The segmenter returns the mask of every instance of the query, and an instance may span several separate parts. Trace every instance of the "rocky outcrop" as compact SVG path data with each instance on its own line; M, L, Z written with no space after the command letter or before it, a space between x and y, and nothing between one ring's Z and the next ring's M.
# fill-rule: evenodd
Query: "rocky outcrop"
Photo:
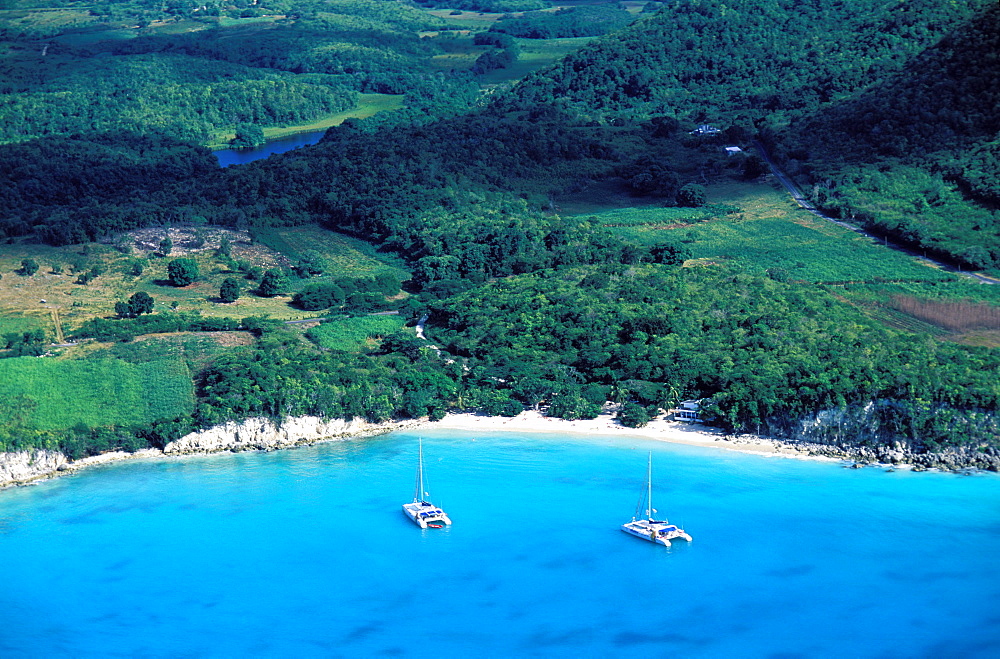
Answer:
M61 469L66 469L68 464L66 456L62 452L40 449L0 453L0 487L26 483L49 476Z
M736 444L767 445L780 452L795 453L804 456L823 457L849 461L857 465L908 465L917 470L934 469L957 472L976 470L1000 472L1000 448L988 445L952 447L936 452L918 452L906 443L898 442L888 445L853 445L842 443L819 443L800 440L742 435L728 438Z
M253 418L238 422L229 422L204 430L193 432L167 444L164 448L164 454L175 454L227 451L270 450L310 444L323 440L355 435L384 433L415 423L405 424L399 422L371 423L358 418L350 421L341 419L325 420L319 417L307 416L284 419L280 426L269 418Z
M853 461L860 464L872 464L911 465L916 469L938 469L949 471L982 470L1000 472L1000 450L991 446L978 446L955 447L937 452L916 452L904 445L867 447L868 446L837 446L801 443L799 450L805 450L811 455L834 457Z
M175 455L229 451L270 450L312 444L320 441L350 436L379 434L418 424L420 421L372 423L359 419L348 421L342 419L326 420L316 417L295 417L285 419L280 426L270 419L254 418L239 422L229 422L212 428L191 433L167 444L163 451L156 449L145 449L135 453L111 452L70 462L62 452L42 450L0 453L0 488L27 483L92 465L127 459L157 457L166 454Z

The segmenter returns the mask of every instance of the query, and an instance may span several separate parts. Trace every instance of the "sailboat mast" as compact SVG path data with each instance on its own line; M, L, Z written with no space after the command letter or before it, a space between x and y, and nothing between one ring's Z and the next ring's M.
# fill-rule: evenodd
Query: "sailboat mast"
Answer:
M648 456L647 473L647 519L652 520L651 486L651 451Z
M424 485L423 480L422 449L422 437L418 441L418 464L416 486L414 497L414 503L420 502L423 498Z

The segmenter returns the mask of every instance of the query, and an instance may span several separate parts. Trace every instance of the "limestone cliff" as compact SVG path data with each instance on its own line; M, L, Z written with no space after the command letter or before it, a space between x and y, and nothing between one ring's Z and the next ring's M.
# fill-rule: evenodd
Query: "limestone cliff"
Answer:
M28 482L52 474L61 468L65 469L68 461L65 455L60 452L41 449L33 449L24 451L0 453L0 487Z
M167 444L164 449L165 454L254 450L267 450L314 443L321 440L354 435L387 432L403 427L400 422L370 423L361 419L347 421L342 419L326 420L312 416L285 418L280 426L266 418L253 418L238 422L228 422L212 428L191 433Z
M230 422L204 430L191 433L167 444L163 451L147 449L134 453L112 452L71 461L62 452L43 450L0 453L0 488L29 482L91 465L126 459L227 451L269 450L310 444L325 440L358 435L378 434L417 424L420 421L372 423L359 419L348 421L340 419L326 420L316 417L287 418L279 425L267 418L253 418L238 422Z

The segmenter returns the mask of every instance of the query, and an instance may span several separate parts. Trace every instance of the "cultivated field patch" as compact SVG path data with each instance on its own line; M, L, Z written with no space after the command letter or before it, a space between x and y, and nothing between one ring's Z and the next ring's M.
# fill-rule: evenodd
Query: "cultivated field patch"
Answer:
M137 364L158 361L165 358L181 360L185 363L190 371L197 373L213 363L218 358L232 348L252 346L255 340L251 333L240 331L222 331L218 332L184 332L168 334L152 334L140 336L130 342L111 344L102 349L91 354L91 358L104 357L118 359Z
M322 348L349 351L354 351L374 346L380 338L398 331L404 327L404 319L398 315L372 315L368 316L338 318L324 322L308 330L305 335Z
M795 206L787 196L775 190L765 183L736 183L708 187L708 205L738 208L738 212L713 216L697 222L695 209L666 208L649 205L613 209L596 215L615 225L614 231L623 237L641 244L654 244L663 240L685 244L694 258L707 262L734 262L749 271L791 281L840 284L853 282L930 281L951 281L955 276L830 222L825 222Z
M931 324L957 332L973 330L1000 330L1000 306L960 300L951 301L920 299L911 296L895 295L890 298L892 308Z
M0 396L21 420L24 427L41 430L59 430L82 424L92 427L116 425L127 426L188 414L193 410L193 390L190 373L182 360L165 359L139 364L110 359L62 360L31 357L0 359Z

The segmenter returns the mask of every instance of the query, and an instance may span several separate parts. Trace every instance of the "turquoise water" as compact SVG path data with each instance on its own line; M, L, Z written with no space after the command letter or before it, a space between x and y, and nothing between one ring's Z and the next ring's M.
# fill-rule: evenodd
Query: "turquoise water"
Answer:
M516 656L861 657L1000 657L1000 477L840 469L836 464L761 457L636 439L422 431L430 492L456 523L449 529L421 531L401 515L400 505L412 497L418 436L402 433L288 451L115 463L35 486L0 492L0 656L307 656L512 657ZM630 518L642 488L648 450L653 450L655 506L695 538L667 549L629 537L617 528Z

